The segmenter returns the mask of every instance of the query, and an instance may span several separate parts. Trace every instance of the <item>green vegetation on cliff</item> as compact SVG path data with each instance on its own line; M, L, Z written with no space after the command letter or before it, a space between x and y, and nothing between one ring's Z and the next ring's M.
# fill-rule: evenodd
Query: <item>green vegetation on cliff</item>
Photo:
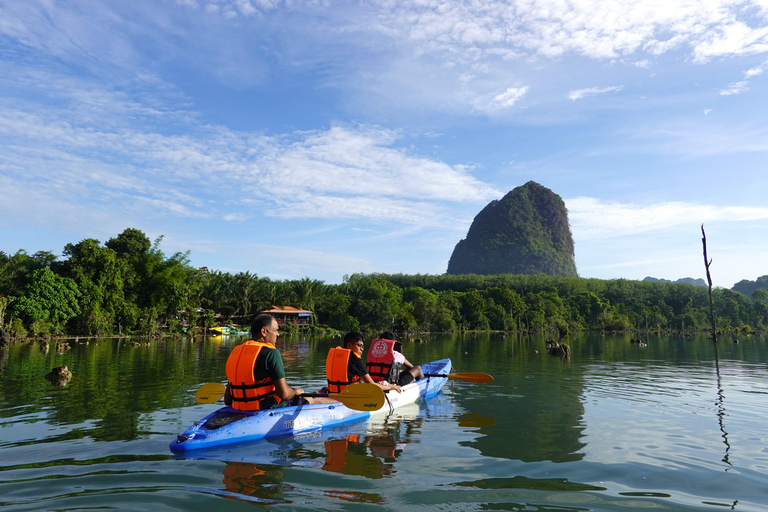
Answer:
M574 246L564 202L556 193L530 180L526 185L515 188L500 200L493 200L476 216L465 238L457 243L448 265L447 274L534 274L541 273L554 276L577 277L574 255Z

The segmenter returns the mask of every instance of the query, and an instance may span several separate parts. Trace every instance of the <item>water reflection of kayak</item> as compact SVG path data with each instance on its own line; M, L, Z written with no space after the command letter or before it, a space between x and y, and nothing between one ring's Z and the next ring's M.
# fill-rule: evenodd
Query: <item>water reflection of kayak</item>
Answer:
M184 452L277 436L294 436L365 419L374 416L391 413L398 408L437 394L446 382L446 377L427 377L402 387L402 393L388 392L386 402L381 409L374 411L358 411L350 409L339 403L329 403L305 405L258 411L240 411L227 407L221 408L202 419L179 435L170 445L171 452ZM450 358L421 365L425 374L448 374L452 368Z

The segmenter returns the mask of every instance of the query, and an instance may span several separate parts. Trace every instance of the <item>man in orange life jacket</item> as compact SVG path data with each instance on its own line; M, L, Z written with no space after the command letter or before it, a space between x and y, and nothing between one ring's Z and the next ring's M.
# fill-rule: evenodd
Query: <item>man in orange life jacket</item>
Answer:
M359 382L379 384L384 391L395 390L399 393L401 392L400 386L391 384L385 381L375 382L367 372L365 363L362 358L365 345L362 334L356 332L350 332L345 335L344 342L344 348L338 347L332 348L329 352L326 364L326 371L328 383L328 392L337 393L346 386Z
M288 405L297 405L320 402L333 401L326 398L317 398L301 397L305 390L299 388L294 388L287 384L282 357L274 345L279 335L277 321L271 314L260 314L254 320L251 327L251 339L233 349L226 363L226 371L228 382L225 394L225 403L235 409L248 411L261 410Z

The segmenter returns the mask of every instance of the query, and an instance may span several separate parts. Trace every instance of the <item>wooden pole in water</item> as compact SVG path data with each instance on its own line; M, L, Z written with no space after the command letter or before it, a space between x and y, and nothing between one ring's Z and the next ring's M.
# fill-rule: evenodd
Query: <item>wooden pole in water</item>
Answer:
M718 410L717 415L721 433L724 443L726 447L724 457L722 461L731 466L729 458L730 445L728 441L728 434L725 429L724 420L726 413L724 405L724 395L721 384L721 375L719 369L719 363L716 334L716 326L712 295L712 283L709 269L711 262L708 258L707 253L705 232L702 224L701 228L702 234L703 252L708 284L710 309L710 317L715 353L715 364L717 379L718 396L716 402ZM735 507L736 501L733 508Z
M702 223L701 228L702 233L703 253L708 284L710 312L710 319L713 337L713 341L715 344L715 349L717 353L716 326L712 295L712 282L709 269L712 261L708 259L707 253L706 238L705 232Z

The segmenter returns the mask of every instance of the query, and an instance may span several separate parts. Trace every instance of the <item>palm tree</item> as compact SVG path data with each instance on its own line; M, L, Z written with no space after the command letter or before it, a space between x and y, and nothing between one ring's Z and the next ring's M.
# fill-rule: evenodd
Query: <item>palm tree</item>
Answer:
M323 281L312 279L305 277L300 280L291 282L291 287L296 301L296 307L308 310L313 311L315 307L315 302L322 292L324 285Z
M233 286L233 299L235 299L237 306L235 312L245 316L249 315L252 311L254 303L258 297L259 287L259 280L256 274L252 274L248 271L237 274L234 279Z
M361 301L365 291L365 286L363 281L364 277L359 274L354 274L350 276L344 276L344 283L341 287L342 292L348 296L350 300L349 315L356 316L359 302Z
M281 283L272 281L268 278L260 280L259 301L259 310L265 309L269 309L271 306L280 304L282 299L282 289L283 287Z
M210 309L218 313L222 313L230 309L232 300L231 295L231 284L234 278L229 274L216 270L207 274L204 278L204 283L202 288L201 303L202 307L206 309Z

